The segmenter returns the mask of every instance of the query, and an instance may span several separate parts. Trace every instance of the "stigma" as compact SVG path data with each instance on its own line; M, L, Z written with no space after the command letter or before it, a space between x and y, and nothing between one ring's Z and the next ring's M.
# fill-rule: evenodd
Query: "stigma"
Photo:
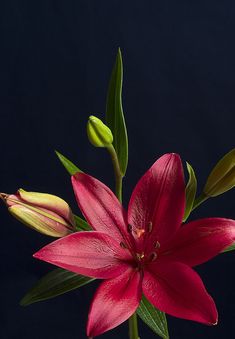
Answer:
M145 233L145 229L136 229L135 231L137 238L141 238Z

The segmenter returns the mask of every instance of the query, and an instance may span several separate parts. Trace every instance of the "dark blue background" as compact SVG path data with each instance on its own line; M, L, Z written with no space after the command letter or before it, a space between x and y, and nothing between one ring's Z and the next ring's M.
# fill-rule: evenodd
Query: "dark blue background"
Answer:
M69 177L56 158L53 149L57 149L70 158L83 170L101 179L109 185L113 185L112 170L108 156L105 151L91 146L87 140L85 127L88 116L93 114L103 117L108 81L118 46L122 48L124 64L124 81L123 104L129 133L130 149L129 167L125 181L124 194L126 203L135 183L157 157L166 152L177 152L195 168L201 189L211 168L222 155L234 147L235 77L235 49L234 44L235 22L235 1L204 0L200 1L138 1L102 1L2 0L0 5L1 27L0 83L1 89L1 137L0 150L1 154L0 179L2 192L13 193L20 187L29 190L53 193L66 199L77 213ZM49 301L23 308L17 303L24 294L51 266L33 259L32 254L51 240L26 228L7 214L5 207L0 205L1 223L1 271L0 338L5 339L46 339L50 338L65 339L85 338L85 325L88 309L96 284L91 285ZM233 339L235 330L234 252L220 256L197 269L217 304L220 317L218 326L210 327L169 317L169 329L172 339L197 338L215 339L220 338ZM234 202L235 192L231 191L224 195L209 201L192 214L192 219L205 216L217 216L235 218ZM104 338L127 338L127 327L123 326L105 334ZM140 326L140 338L155 338L154 334L144 326Z

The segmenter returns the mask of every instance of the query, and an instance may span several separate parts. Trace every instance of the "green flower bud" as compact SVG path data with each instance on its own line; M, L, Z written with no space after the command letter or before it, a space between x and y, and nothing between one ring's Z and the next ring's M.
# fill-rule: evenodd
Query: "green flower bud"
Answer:
M112 144L113 140L113 136L111 131L101 120L94 116L90 116L87 125L87 133L89 141L96 147L106 147Z
M14 195L1 194L1 198L3 199L8 207L8 210L13 216L26 225L35 230L46 235L54 237L63 237L73 232L74 220L73 215L69 206L65 201L58 197L50 194L34 192L27 192L21 189Z
M208 178L205 186L203 191L207 197L214 197L223 193L229 190L235 186L235 149L233 149L223 157L216 165L210 174Z

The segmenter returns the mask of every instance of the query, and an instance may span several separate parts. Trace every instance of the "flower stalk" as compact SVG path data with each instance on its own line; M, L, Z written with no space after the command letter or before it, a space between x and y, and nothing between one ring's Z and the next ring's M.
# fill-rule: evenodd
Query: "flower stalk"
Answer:
M118 159L117 154L113 145L112 144L106 147L111 157L112 162L114 170L115 178L115 192L118 199L122 204L122 182L123 176L121 172Z
M135 312L129 319L129 338L132 339L139 339L138 330L138 324L137 317L137 313Z
M114 147L112 144L106 148L109 151L113 165L115 177L115 192L118 199L122 204L122 182L123 176L121 172L117 155ZM137 313L135 312L129 319L129 338L132 339L140 339L138 333L138 326Z

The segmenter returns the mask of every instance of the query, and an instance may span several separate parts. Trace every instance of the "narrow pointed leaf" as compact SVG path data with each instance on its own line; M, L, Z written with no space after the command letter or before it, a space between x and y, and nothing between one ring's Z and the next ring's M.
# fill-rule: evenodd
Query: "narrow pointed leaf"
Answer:
M126 171L128 160L128 142L127 133L123 111L122 106L122 93L123 71L122 58L120 49L119 49L114 66L112 72L109 84L106 106L106 123L111 130L113 135L113 145L116 151L118 158L121 171L124 176Z
M235 243L232 244L232 245L228 247L224 250L223 251L222 253L231 251L235 250Z
M147 300L145 296L143 296L140 304L137 310L137 313L142 320L159 336L164 339L169 339L168 329L167 320L165 314L157 309Z
M72 175L73 175L78 172L83 172L67 158L57 151L55 151L55 152L59 159L62 164L71 176Z
M75 222L75 226L77 231L90 231L91 229L90 225L83 219L76 215L74 215Z
M190 214L192 210L194 202L197 189L197 181L194 170L193 170L192 166L188 163L187 164L187 168L189 176L188 182L186 188L186 205L185 212L184 216L183 221L186 221Z
M23 307L34 303L52 298L68 292L72 290L76 289L94 280L94 279L73 273L63 269L55 269L46 275L38 281L34 287L30 290L28 292L23 298L20 303Z

